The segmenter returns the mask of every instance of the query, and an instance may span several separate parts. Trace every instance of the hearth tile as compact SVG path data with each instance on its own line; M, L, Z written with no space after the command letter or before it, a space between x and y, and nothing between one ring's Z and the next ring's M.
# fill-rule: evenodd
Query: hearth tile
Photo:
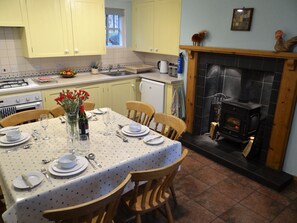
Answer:
M285 207L284 205L262 194L257 191L253 193L245 199L240 202L240 204L241 204L257 213L262 216L269 219L269 220L273 220L276 216L278 216Z
M239 223L268 223L269 221L269 220L250 210L243 206L239 204L237 204L221 215L220 214L220 218L224 220L225 222Z
M200 223L209 223L213 221L213 220L217 217L205 208L198 204L197 202L190 200L190 201L186 203L183 205L183 209L180 209L178 213L175 212L173 213L174 217L176 223L197 223L198 220L199 222Z
M262 94L261 98L261 102L259 102L263 105L269 105L270 101L270 97L272 88L272 84L268 83L264 83L263 86Z
M214 214L218 216L220 215L229 209L237 203L237 202L231 199L225 195L216 190L212 188L210 188L210 189L204 192L194 199L197 202L204 207Z
M265 71L274 72L276 68L277 60L278 59L270 58L263 58L263 68L262 66L263 71Z
M246 56L241 56L240 58L239 56L238 63L238 67L242 68L243 69L250 69L251 67L252 62L253 58Z
M228 178L229 179L224 180L213 186L213 188L217 190L230 198L238 202L244 199L245 198L255 190L250 189L250 187L243 185L233 180Z
M233 55L224 55L223 60L223 61L222 65L232 67L237 67L238 63L238 57Z
M228 177L224 175L219 173L219 172L213 169L208 166L204 166L206 167L203 167L197 171L196 171L191 175L198 179L202 181L202 182L207 184L211 186L216 184L221 181L227 178Z
M274 80L274 77L275 73L271 72L264 72L264 81L265 83L269 83L272 84Z
M297 216L297 212L292 210L288 208L287 208L281 212L273 221L273 223L296 223Z
M276 63L275 70L277 72L282 73L284 64L284 59L276 59L275 65Z
M205 77L199 74L197 78L197 79L196 83L198 87L204 87L205 85Z
M279 82L280 84L282 76L282 71L280 72L275 72L274 75L274 82Z
M256 57L255 56L251 62L251 66L250 69L255 70L262 70L263 66L263 58Z
M185 177L184 176L183 181L175 181L175 182L174 186L176 190L179 190L191 199L197 196L209 188L210 186L206 184L201 181L190 175L189 175Z

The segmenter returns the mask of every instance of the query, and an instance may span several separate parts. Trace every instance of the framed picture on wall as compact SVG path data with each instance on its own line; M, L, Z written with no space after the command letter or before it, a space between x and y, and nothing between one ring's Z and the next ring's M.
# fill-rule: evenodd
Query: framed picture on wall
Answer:
M253 8L236 8L238 9L233 9L233 15L232 19L231 30L236 31L250 31L252 21L253 13Z

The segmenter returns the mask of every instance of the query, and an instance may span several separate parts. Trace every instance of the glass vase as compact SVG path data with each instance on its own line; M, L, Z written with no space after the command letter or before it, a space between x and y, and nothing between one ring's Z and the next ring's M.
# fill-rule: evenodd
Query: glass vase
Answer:
M78 112L76 111L77 112L72 112L66 113L66 128L68 136L68 140L69 152L71 153L75 153L76 149L76 147L75 143L78 139Z

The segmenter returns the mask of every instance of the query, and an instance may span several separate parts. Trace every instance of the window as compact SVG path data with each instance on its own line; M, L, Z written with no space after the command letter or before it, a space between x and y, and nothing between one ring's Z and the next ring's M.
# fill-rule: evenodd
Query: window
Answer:
M106 46L124 46L124 27L123 22L124 14L124 10L122 9L107 8L105 9L106 19Z

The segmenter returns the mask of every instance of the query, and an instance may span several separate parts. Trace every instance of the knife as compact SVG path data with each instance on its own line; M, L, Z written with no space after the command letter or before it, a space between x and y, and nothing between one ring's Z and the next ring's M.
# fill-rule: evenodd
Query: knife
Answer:
M31 182L29 180L28 176L27 176L23 174L21 176L26 185L30 188L33 188L33 186Z
M85 157L94 169L97 169L95 166L86 155Z
M150 142L156 139L158 139L162 137L162 135L155 137L148 140L145 142Z

